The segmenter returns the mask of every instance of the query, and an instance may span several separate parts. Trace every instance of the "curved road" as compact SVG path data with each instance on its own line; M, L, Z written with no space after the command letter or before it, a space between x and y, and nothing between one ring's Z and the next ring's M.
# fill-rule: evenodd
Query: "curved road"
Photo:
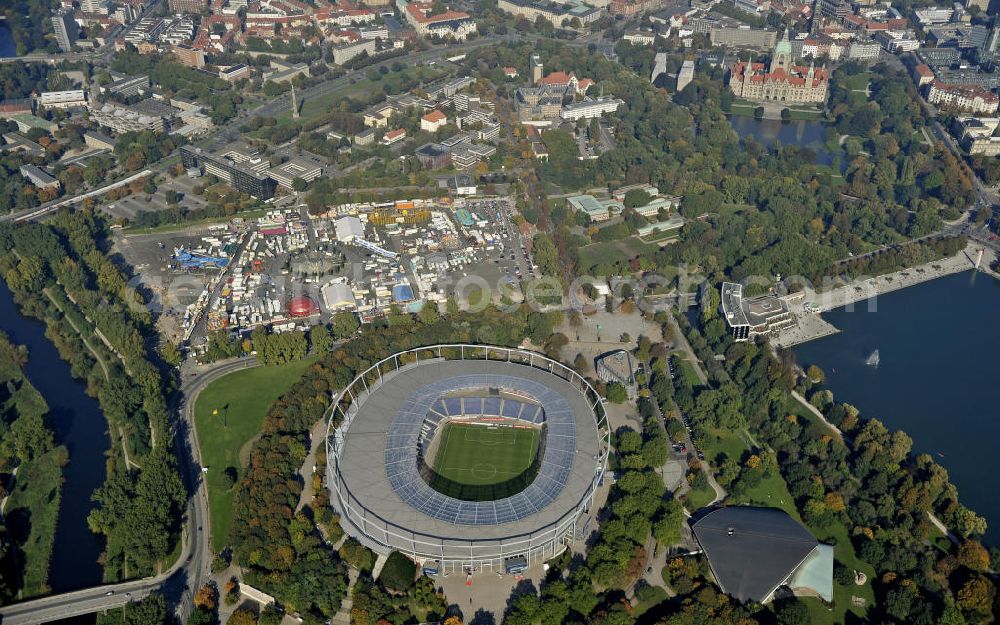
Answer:
M189 505L181 555L171 568L157 576L117 584L94 587L0 607L0 616L4 625L32 625L122 607L155 591L162 592L171 604L176 605L183 622L191 608L193 595L209 576L212 557L207 495L201 476L201 465L196 431L194 427L194 406L199 393L212 381L234 371L258 365L255 359L238 359L213 364L193 373L184 373L178 412L181 417L178 422L178 455L181 460L181 472L192 495Z

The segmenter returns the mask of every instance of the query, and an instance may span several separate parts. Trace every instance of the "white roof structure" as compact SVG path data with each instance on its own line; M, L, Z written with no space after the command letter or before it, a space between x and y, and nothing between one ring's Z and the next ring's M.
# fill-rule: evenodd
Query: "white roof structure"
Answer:
M334 224L336 239L342 242L350 242L356 239L361 239L364 234L364 228L360 219L355 216L346 216L335 220Z
M334 281L323 287L322 294L326 307L332 311L355 308L355 300L354 295L350 287L344 281Z

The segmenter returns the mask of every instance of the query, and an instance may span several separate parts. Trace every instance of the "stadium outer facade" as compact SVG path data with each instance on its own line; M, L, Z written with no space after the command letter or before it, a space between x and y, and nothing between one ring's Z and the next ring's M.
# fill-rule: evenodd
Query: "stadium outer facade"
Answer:
M327 480L332 505L340 515L344 531L381 555L397 550L444 573L468 568L504 571L504 563L523 558L528 566L556 557L575 539L583 537L594 513L594 497L605 472L610 445L609 431L601 397L582 376L557 361L527 350L493 346L455 344L424 347L396 353L361 373L339 394L329 410L327 445ZM525 491L503 500L479 502L456 500L436 492L416 476L420 426L409 428L408 421L423 420L421 397L433 396L437 389L467 388L477 380L486 380L486 384L513 385L516 391L536 394L545 411L550 440L539 476Z

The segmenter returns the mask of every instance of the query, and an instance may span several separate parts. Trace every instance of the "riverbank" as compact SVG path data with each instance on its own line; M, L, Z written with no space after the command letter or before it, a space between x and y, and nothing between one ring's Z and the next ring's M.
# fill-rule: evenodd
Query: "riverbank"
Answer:
M820 292L807 287L804 296L788 306L798 323L780 333L770 342L777 347L789 347L838 333L839 329L818 314L864 302L860 307L847 309L865 312L876 312L878 296L942 277L975 269L980 246L970 243L965 250L954 256L872 278L856 280L843 286ZM989 266L996 260L996 253L986 248L979 266L981 271L990 272Z
M62 495L63 469L68 460L67 448L54 444L54 433L48 425L49 405L23 372L26 352L14 345L0 332L0 417L8 426L0 436L2 448L9 451L2 457L4 483L9 491L0 506L0 512L6 532L6 552L0 562L0 571L6 591L15 592L18 599L30 598L48 593L48 576ZM12 599L0 594L0 599Z

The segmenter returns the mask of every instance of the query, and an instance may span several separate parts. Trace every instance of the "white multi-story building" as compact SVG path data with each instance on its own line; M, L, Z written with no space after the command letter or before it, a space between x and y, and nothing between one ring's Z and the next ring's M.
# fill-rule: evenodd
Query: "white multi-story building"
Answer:
M934 82L930 86L927 97L928 102L949 110L985 115L991 115L997 112L1000 99L996 94L978 85L959 85Z
M38 97L38 104L43 107L48 108L69 108L87 106L87 95L85 90L68 90L66 91L42 92Z
M127 109L108 104L100 108L91 108L89 112L90 120L101 126L108 128L118 133L133 132L148 130L156 132L163 132L166 128L166 122L162 117L151 115L146 115Z
M502 11L517 16L523 17L529 21L534 22L541 17L557 26L565 26L570 24L574 19L578 19L582 25L597 21L605 12L604 8L589 6L581 2L566 4L533 0L498 0L498 8Z
M371 56L375 54L376 50L376 45L374 39L369 39L332 47L333 60L335 64L341 65L365 53Z
M625 103L621 100L608 95L597 99L573 103L565 106L560 113L560 117L565 120L574 121L581 119L587 119L599 117L607 113L611 113L617 111L618 107Z
M872 60L876 60L881 56L882 48L877 42L869 41L856 41L851 43L847 51L847 55L849 59Z
M994 117L958 117L953 121L952 132L964 149L971 155L995 156L1000 155L1000 137L993 136L1000 125L1000 118Z
M476 25L468 13L447 9L440 13L434 13L435 4L427 1L419 1L397 0L397 7L410 25L414 28L418 35L427 37L434 36L462 41L476 31Z

